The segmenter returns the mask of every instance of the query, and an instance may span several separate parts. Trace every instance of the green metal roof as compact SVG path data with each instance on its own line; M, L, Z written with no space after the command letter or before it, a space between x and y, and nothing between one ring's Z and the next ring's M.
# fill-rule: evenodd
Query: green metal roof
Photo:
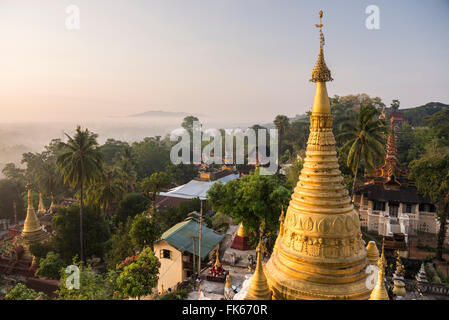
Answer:
M187 251L198 256L199 232L199 222L194 219L190 219L177 224L162 234L161 239L167 241L171 245L181 251ZM203 224L202 227L202 234L201 259L203 259L220 243L224 236L217 233ZM195 242L195 252L193 252L193 238Z

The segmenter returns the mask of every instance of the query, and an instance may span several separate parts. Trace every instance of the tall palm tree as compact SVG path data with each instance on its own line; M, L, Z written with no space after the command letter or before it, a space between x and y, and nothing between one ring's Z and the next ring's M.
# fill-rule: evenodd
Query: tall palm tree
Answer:
M348 153L347 160L347 166L352 170L354 177L352 190L353 192L357 178L357 172L362 158L367 169L370 170L374 167L374 158L381 159L384 155L384 150L386 126L384 122L377 118L378 111L371 105L361 105L359 113L341 125L341 133L336 137L341 141L345 142L341 150Z
M275 126L278 131L278 149L279 155L282 155L283 150L281 145L283 140L284 140L284 136L290 125L289 119L287 116L283 115L277 115L273 122Z
M96 204L104 214L106 213L112 203L120 201L124 194L126 190L126 186L123 182L123 176L121 175L121 171L117 168L106 167L103 173L99 179L97 179L95 183L90 185L87 190L87 200L91 202Z
M67 134L68 141L60 143L63 150L57 159L57 164L64 176L64 182L79 192L80 196L80 259L84 262L83 247L83 206L84 188L88 185L93 182L96 177L102 172L103 162L102 155L98 149L97 134L92 133L88 129L82 130L80 126L77 126L76 133L73 138Z

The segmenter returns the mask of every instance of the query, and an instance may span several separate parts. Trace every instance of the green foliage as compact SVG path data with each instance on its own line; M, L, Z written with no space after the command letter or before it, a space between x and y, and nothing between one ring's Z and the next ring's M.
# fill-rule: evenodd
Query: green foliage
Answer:
M23 198L21 197L21 193L25 191L24 186L20 186L16 185L13 181L5 179L0 179L0 195L1 193L0 202L0 219L4 218L9 219L14 224L14 216L13 203L16 202L17 217L19 220L25 218L26 214Z
M189 291L186 289L182 288L182 289L167 292L157 297L156 300L186 300L188 296Z
M212 229L216 231L224 234L229 227L230 223L230 218L222 213L221 212L217 212L212 218L211 221L211 225Z
M137 177L138 181L146 177L148 177L155 172L159 172L164 170L170 162L170 146L162 144L160 141L149 138L145 138L142 142L134 142L132 145L133 153L135 158Z
M41 292L37 292L34 290L27 287L26 286L26 285L22 283L17 283L19 284L15 285L5 297L5 300L34 300L40 296L41 296L43 300L47 300L49 299L47 295L45 293Z
M149 195L151 200L154 206L156 199L157 195L164 189L168 188L171 184L171 179L170 175L165 172L155 172L149 177L143 179L140 184L142 190L145 195Z
M419 159L411 162L410 167L410 178L415 180L418 190L423 194L429 197L437 206L437 217L440 223L440 228L437 239L437 245L436 258L442 260L444 240L446 235L447 221L449 214L449 151L446 150L445 154L430 154Z
M449 105L444 104L437 102L430 102L425 105L412 108L406 109L401 110L405 120L410 123L414 127L423 125L423 120L428 116L430 116L440 111L449 109Z
M264 233L276 233L279 226L279 218L281 211L281 207L287 208L291 196L291 192L286 183L275 175L259 175L257 172L243 177L239 180L230 181L224 185L221 183L215 183L208 192L208 200L214 211L223 213L233 218L236 223L243 222L247 231L258 233L259 228L263 228Z
M41 278L47 278L52 279L59 280L61 276L61 270L66 266L62 260L59 255L53 252L49 252L44 259L40 259L39 263L39 267L36 272L34 276Z
M105 164L111 166L113 165L115 161L117 156L123 152L129 145L128 143L110 138L108 139L107 139L105 143L99 147L99 151L100 151L104 160Z
M197 167L192 164L185 164L181 163L177 165L170 163L166 168L166 172L170 175L171 179L175 184L180 185L187 183L198 175L198 171Z
M304 161L301 159L296 159L292 164L292 166L291 166L286 169L286 172L287 184L291 187L289 188L293 190L296 185L298 181L299 176L303 166Z
M110 287L106 286L107 283L102 275L94 272L90 266L86 267L81 263L77 262L75 258L72 263L79 268L79 289L72 288L72 289L67 288L66 282L67 278L70 274L63 272L59 285L59 290L57 290L58 300L104 300L112 298L112 291Z
M147 213L142 213L141 215L137 215L133 220L129 234L131 241L139 251L147 245L152 247L154 242L160 237L161 231L155 223L148 217Z
M356 181L360 163L363 160L366 169L371 170L375 164L375 158L380 159L383 157L385 140L384 132L386 131L385 123L378 119L378 111L373 105L361 105L359 114L350 120L342 123L341 128L342 133L337 136L337 139L344 143L341 149L342 152L348 152L347 161L347 166L351 169L354 176L354 185Z
M72 259L80 250L80 244L77 235L79 231L80 222L79 215L79 206L72 206L59 209L57 213L52 220L52 228L54 232L51 242L55 252L59 253L64 262L69 263ZM105 219L90 207L86 207L84 211L83 227L85 234L85 239L84 248L86 257L90 257L94 255L98 257L102 257L105 251L105 246L110 237L110 233L108 224Z
M120 291L129 297L138 298L152 294L154 286L155 288L158 281L159 269L160 263L150 248L146 248L134 259L132 259L127 263L118 266L118 270L120 274L117 279L117 285Z
M128 218L133 218L137 215L147 210L150 200L146 197L140 193L129 193L120 201L118 210L116 212L114 218L116 225L120 223L126 223Z
M107 264L109 269L115 269L115 266L122 261L127 257L132 255L136 252L133 244L129 235L132 219L128 217L128 221L125 223L120 222L116 230L112 236L109 247L111 249L107 252L106 257Z

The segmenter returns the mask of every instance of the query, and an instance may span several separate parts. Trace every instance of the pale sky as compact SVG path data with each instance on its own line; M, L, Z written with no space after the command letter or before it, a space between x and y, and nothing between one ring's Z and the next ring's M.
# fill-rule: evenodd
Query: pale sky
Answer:
M161 110L194 113L229 119L250 120L255 123L271 122L277 114L296 115L309 110L313 100L314 84L309 81L319 49L319 32L313 25L319 22L318 13L321 8L324 12L325 58L335 80L327 85L330 96L363 93L381 97L387 104L398 97L402 109L434 101L449 103L448 72L449 68L449 1L438 0L424 1L368 1L230 0L85 0L0 0L0 100L1 122L95 119L122 116L152 110ZM368 30L365 26L365 8L373 3L380 8L380 30ZM66 30L66 9L72 3L80 9L80 30Z

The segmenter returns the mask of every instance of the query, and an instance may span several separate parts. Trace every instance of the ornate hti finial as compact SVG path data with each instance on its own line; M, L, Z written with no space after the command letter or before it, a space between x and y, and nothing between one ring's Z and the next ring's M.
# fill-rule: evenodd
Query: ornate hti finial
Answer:
M312 73L312 77L310 81L315 82L324 82L331 81L334 79L331 77L331 73L330 71L326 65L324 58L324 54L323 50L325 42L324 36L322 30L323 25L322 22L323 12L321 9L320 14L320 24L315 24L316 27L320 29L320 50L317 62L315 67Z

